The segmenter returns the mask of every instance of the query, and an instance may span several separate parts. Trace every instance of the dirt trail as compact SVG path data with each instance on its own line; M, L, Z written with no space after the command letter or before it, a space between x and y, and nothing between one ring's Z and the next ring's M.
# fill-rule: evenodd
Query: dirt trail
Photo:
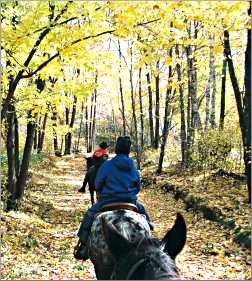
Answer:
M84 159L80 156L70 156L56 159L53 167L48 170L49 165L33 171L32 184L26 193L26 197L23 212L16 212L4 213L4 228L6 232L3 238L3 278L8 279L66 279L94 279L95 275L91 261L81 262L74 259L72 253L76 240L76 234L83 214L90 205L89 193L81 194L77 192L82 183L84 172ZM188 237L186 246L177 259L177 264L181 272L181 277L187 279L250 279L251 271L248 261L250 253L235 244L229 233L222 229L214 223L205 220L201 217L185 211L181 202L174 200L171 195L162 193L155 185L142 190L139 195L139 199L146 207L155 225L154 235L161 238L172 225L177 212L181 212L185 217L188 229Z

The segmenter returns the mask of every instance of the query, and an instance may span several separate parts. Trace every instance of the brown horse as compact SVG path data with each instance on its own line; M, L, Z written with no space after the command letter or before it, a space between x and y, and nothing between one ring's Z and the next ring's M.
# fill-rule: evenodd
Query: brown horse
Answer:
M96 190L95 189L95 178L98 171L100 167L107 159L107 157L101 157L96 159L92 157L86 157L86 165L87 171L85 176L84 179L82 187L77 191L81 192L85 192L86 185L88 184L91 200L91 201L92 206L95 202L94 195Z

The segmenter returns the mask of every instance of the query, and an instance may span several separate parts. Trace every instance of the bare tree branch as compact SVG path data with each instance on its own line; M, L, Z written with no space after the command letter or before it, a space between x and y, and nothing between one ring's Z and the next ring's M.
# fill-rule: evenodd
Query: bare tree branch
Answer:
M162 19L160 18L158 18L156 19L145 22L135 24L137 25L135 26L143 26L150 23L156 22Z
M38 46L40 45L42 41L45 37L50 31L52 27L53 23L51 23L49 27L48 27L42 32L37 40L34 45L25 62L24 61L24 65L26 68L29 64L36 51ZM74 1L68 1L65 6L61 11L56 17L54 20L54 22L58 21L61 17L67 10L69 4L73 2Z
M13 59L18 65L22 67L22 66L13 55L10 50L8 50L2 46L1 47L12 59L13 57Z

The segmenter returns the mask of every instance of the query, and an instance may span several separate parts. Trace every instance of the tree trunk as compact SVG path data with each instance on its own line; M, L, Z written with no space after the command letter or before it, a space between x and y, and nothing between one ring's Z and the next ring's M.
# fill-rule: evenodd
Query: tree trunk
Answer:
M42 152L43 148L44 139L45 135L45 132L47 120L48 115L46 112L43 119L42 127L40 128L40 132L38 142L37 152L38 154Z
M10 194L7 201L7 211L15 208L16 190L17 175L16 150L16 144L17 144L15 140L16 136L15 115L15 108L13 105L9 105L7 112L6 110L7 124L7 142L6 146L7 146L8 168L8 176L7 189Z
M159 145L159 98L160 100L159 93L160 89L159 88L159 74L157 74L156 78L155 76L156 93L156 100L155 117L156 121L155 128L155 138L154 145L155 149L158 149ZM156 69L158 73L159 71L159 61L157 61L156 65Z
M86 149L88 153L89 145L89 137L88 122L88 106L86 103L85 110L85 132L86 148ZM86 102L87 104L87 99Z
M79 147L81 134L83 124L83 120L84 116L83 117L84 113L84 104L82 100L81 109L81 117L79 130L77 142L76 149L76 151L79 151Z
M201 124L201 119L200 119L197 95L197 69L195 65L197 61L196 59L195 52L196 46L193 50L191 47L191 53L193 56L191 59L191 63L192 87L192 121L191 119L193 126L193 141L194 143L195 129L201 129L202 125ZM195 39L197 39L198 30L197 29L198 25L194 20L193 25L193 34Z
M120 134L118 129L117 128L117 123L115 113L114 108L112 108L112 124L113 128L112 131L112 135L110 135L111 137L109 139L109 143L116 143L117 137L118 132Z
M224 129L224 125L225 111L225 100L226 82L226 73L227 61L224 54L223 60L222 73L221 96L221 100L220 117L220 122L219 127L222 131Z
M71 143L70 145L71 139L71 134L69 131L65 136L65 144L64 155L70 155L71 153L70 149Z
M35 150L37 150L38 142L38 132L37 127L36 127L34 135L33 148Z
M92 92L91 101L90 109L89 122L89 132L88 134L89 138L88 142L89 144L88 148L88 152L91 152L92 150L92 145L93 147L92 140L92 125L93 121L92 123L93 117L93 104L94 96L94 92Z
M172 67L173 66L169 65L168 81L168 85L166 93L165 101L165 105L164 124L162 135L161 146L160 151L159 162L157 170L157 173L161 173L162 172L163 162L165 154L165 149L167 142L169 132L171 123L172 113L170 103L171 100L172 86L169 85L171 77L172 77ZM172 57L172 47L169 51L169 56Z
M144 119L143 112L142 95L141 78L141 73L142 69L140 67L139 69L139 96L140 112L140 116L141 132L141 139L140 137L141 143L141 148L143 148L144 144Z
M231 50L229 40L229 32L225 30L224 33L224 44L225 54L227 61L228 64L230 77L234 92L235 95L237 108L239 116L239 120L241 129L242 129L245 122L244 121L243 111L242 104L242 99L241 94L238 83L234 68L233 62L232 59Z
M192 46L188 46L186 49L188 68L188 116L187 120L188 124L187 129L188 129L187 134L187 154L188 152L187 158L188 164L191 160L191 154L194 141L195 134L195 130L199 128L201 128L201 122L198 109L197 90L197 71L195 66L196 60L195 56L194 51L192 48ZM195 39L197 38L197 29L195 23L193 26L191 22L190 21L189 30L189 38L193 37L192 36L191 34L192 32Z
M159 162L157 170L158 175L159 174L162 172L164 156L165 156L165 149L167 142L168 137L171 124L172 115L169 103L170 103L171 98L172 88L169 87L169 89L167 89L165 103L165 110L164 121L164 125L162 134L162 138L160 150Z
M207 87L205 93L206 102L205 113L205 129L207 129L210 122L210 96L211 84L211 80L209 76Z
M63 148L64 142L64 138L65 137L61 136L61 140L59 152L61 156L63 153Z
M212 87L211 102L211 110L210 119L211 127L214 128L216 127L215 114L215 108L216 90L216 78L215 63L215 59L213 51L213 47L210 47L210 60L211 78Z
M11 78L9 84L9 86L7 96L3 103L1 113L1 119L2 121L5 117L6 113L9 108L9 104L10 105L14 95L15 91L24 71L25 70L20 70L16 76L15 78Z
M72 97L74 98L72 111L70 124L69 125L70 132L67 133L65 137L65 148L64 155L69 155L71 154L72 138L72 134L71 129L73 128L76 114L76 110L77 98L76 96ZM68 114L65 115L68 116L67 122L68 121L69 123L69 111L68 109Z
M120 44L120 42L118 39L118 47L120 63L119 66L119 88L120 94L121 106L121 110L123 125L123 134L125 137L126 133L126 124L125 111L124 98L122 86L121 71L121 66L122 56Z
M94 141L95 137L96 121L96 111L97 95L97 88L95 88L94 91L94 104L93 111L92 126L92 131L91 138L92 144L92 148L94 147L95 139ZM95 79L95 83L97 84L98 76L96 73Z
M119 78L119 82L120 94L121 106L121 110L123 122L123 135L126 135L126 125L125 110L124 99L122 87L122 81L120 76Z
M38 121L38 125L36 129L37 131L37 152L38 154L39 142L40 142L42 127L41 129L42 125L42 117L41 114Z
M64 155L70 154L69 152L68 154L69 148L69 132L64 136L65 140L65 146ZM66 126L70 127L69 126L69 117L70 111L68 107L66 107L65 110ZM65 95L67 98L67 94L65 91Z
M57 133L56 129L57 125L57 112L54 111L52 114L52 117L51 118L53 122L52 126L53 128L53 136L54 148L54 152L56 156L61 156L61 154L59 150L58 145Z
M191 48L189 45L187 48L186 46L187 61L188 65L187 68L188 84L188 89L187 108L187 142L186 140L187 147L186 152L187 150L187 157L186 155L187 161L188 165L189 164L191 160L191 156L192 138L192 113L191 115L192 109L192 93L191 84L192 86L191 77L191 73L190 75L191 68L189 64L189 56L191 52L190 49Z
M152 93L151 82L150 75L149 71L146 75L147 81L148 90L149 102L149 125L150 131L151 147L155 148L154 147L154 136L153 121L152 104Z
M242 95L240 90L235 72L232 58L230 45L229 38L229 33L226 29L224 32L224 48L229 70L230 77L236 99L236 103L239 116L239 121L242 135L244 155L245 173L246 171L247 177L248 197L250 204L251 202L251 156L251 108L250 110L251 102L251 29L248 29L247 38L247 45L245 55L245 93L242 101ZM251 2L250 4L249 15L251 14Z
M244 99L243 103L244 107L244 155L245 170L247 177L247 183L248 193L249 203L251 203L251 26L247 31L247 45L245 55L245 75L244 79L245 91ZM251 18L251 3L250 1L250 6L248 10L248 14Z
M133 70L132 55L133 57L132 51L132 47L130 48L131 54L131 58L130 73L130 77L131 95L132 115L134 127L134 136L135 146L137 157L137 167L140 171L141 161L141 157L139 149L138 140L137 123L136 110L135 105L135 101L133 85Z
M196 61L195 57L191 59L188 60L190 60L191 76L192 88L191 86L192 108L192 116L191 120L192 124L192 139L194 143L195 129L196 129L201 127L201 123L198 110L197 90L197 71L195 66L194 65Z
M19 151L19 129L17 116L15 111L14 124L15 122L15 161L16 171L16 175L20 174L19 173L20 168Z
M184 100L184 94L182 84L181 85L182 82L181 67L179 63L177 63L176 66L177 73L179 86L179 91L180 111L180 125L181 131L180 129L181 143L181 148L182 166L183 168L187 166L187 152L186 133L185 113ZM176 46L176 53L178 59L179 57L179 48L177 44Z
M32 148L34 137L36 127L36 123L35 120L30 120L32 117L32 112L31 109L28 113L27 130L26 142L25 143L23 155L22 162L19 175L17 181L16 187L17 193L16 191L17 199L21 199L24 193L24 189L28 174L28 171L30 159ZM36 120L36 115L35 118Z
M216 83L215 64L214 66L215 60L213 50L213 39L210 35L209 38L210 45L209 52L209 76L207 88L205 93L206 101L206 107L205 111L206 115L205 124L205 128L207 128L209 123L210 123L212 128L216 128L215 117L215 107L216 87ZM211 115L210 112L210 99L211 101Z

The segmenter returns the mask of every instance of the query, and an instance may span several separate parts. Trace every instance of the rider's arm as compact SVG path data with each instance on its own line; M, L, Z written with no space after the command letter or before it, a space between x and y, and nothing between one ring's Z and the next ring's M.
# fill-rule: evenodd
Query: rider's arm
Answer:
M105 182L106 176L105 170L104 166L107 167L104 165L102 165L99 169L96 176L95 183L95 188L98 193L100 193Z
M139 193L140 189L140 175L137 169L135 170L137 181L136 179L135 185Z

